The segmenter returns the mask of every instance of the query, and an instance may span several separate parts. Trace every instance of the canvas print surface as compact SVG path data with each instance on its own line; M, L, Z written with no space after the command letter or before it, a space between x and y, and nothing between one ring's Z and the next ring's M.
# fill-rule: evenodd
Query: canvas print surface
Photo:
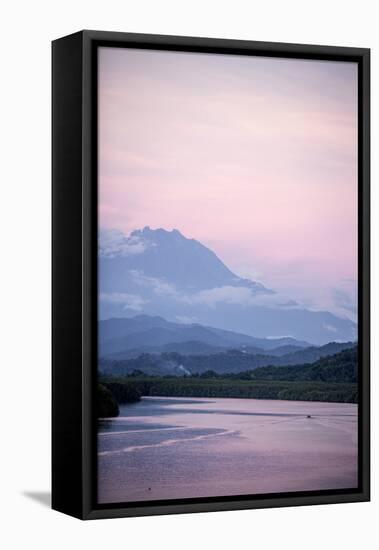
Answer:
M357 75L356 63L100 47L98 62L98 169L99 215L98 266L98 504L346 489L358 487L357 358L357 190Z

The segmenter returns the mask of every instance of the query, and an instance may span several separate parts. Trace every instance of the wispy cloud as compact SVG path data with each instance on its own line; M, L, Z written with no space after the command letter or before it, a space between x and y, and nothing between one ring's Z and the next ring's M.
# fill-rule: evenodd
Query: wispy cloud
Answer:
M355 314L357 313L357 299L355 287L351 292L349 292L340 288L333 288L332 291L332 295L336 306Z
M194 294L182 296L181 300L189 303L198 304L204 304L213 307L220 303L235 304L243 306L260 306L291 309L299 307L298 303L285 296L278 294L257 294L248 287L236 286L222 286L200 291Z
M124 310L129 309L133 311L142 311L144 304L145 306L148 302L140 296L135 294L123 293L100 293L99 298L100 302L111 304L122 305Z
M143 287L151 289L154 294L160 296L166 296L178 302L188 304L205 305L209 307L214 307L218 304L236 304L247 307L250 306L260 306L291 309L300 307L298 303L283 294L276 293L270 294L256 293L253 289L248 286L229 286L229 285L207 289L195 292L184 292L179 290L172 284L162 279L145 275L143 272L136 270L130 270L129 273L132 277L133 283Z
M335 333L339 332L338 331L338 329L332 325L328 324L324 324L323 327L330 332Z
M133 282L138 285L144 287L148 287L152 289L155 294L160 295L168 295L173 297L180 296L176 289L174 285L169 283L162 279L155 277L145 275L142 271L134 270L129 270L129 273L132 277Z
M134 235L126 236L122 231L101 229L99 236L99 256L112 258L118 256L129 256L143 253L148 247L152 245L138 235Z
M179 323L187 324L191 324L199 322L197 317L181 315L177 315L176 318L177 321L179 321Z

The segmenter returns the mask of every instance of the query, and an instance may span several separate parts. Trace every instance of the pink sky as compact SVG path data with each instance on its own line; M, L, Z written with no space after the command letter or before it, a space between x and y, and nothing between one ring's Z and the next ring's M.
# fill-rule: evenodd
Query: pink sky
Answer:
M212 249L236 274L247 275L312 307L338 310L341 295L355 303L357 268L357 65L345 63L136 50L117 48L101 48L99 56L99 160L100 227L129 232L147 225L153 228L179 229L185 236L197 239Z

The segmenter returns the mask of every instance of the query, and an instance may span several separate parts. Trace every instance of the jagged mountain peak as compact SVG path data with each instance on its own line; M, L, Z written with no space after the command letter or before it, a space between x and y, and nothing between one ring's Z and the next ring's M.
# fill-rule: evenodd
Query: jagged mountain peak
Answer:
M140 282L149 278L154 278L162 284L168 284L179 290L183 289L202 290L224 287L246 287L256 292L273 293L257 282L242 278L232 272L215 253L197 240L188 238L177 229L167 230L163 228L151 229L148 225L143 228L134 230L128 237L119 231L105 231L100 233L99 248L99 256L104 260L103 264L109 264L109 275L113 280L117 272L124 276L128 273L141 275Z
M154 229L147 225L141 229L136 229L130 233L131 236L146 237L164 236L171 237L175 237L175 238L179 237L185 240L190 240L185 237L178 229L174 228L172 230L168 230L161 227Z

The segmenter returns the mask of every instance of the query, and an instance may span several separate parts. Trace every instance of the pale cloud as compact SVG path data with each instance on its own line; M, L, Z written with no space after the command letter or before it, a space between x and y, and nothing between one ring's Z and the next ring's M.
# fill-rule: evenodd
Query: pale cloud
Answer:
M122 305L125 310L129 309L135 311L141 311L144 305L148 302L140 296L135 294L123 293L100 293L99 298L101 302L111 304Z
M295 301L291 300L286 296L275 294L257 294L248 287L223 286L200 291L191 295L183 295L180 299L185 302L193 304L204 304L213 307L220 303L235 304L246 306L260 306L291 309L299 306Z
M243 306L256 306L291 309L301 307L298 303L291 299L286 295L277 293L267 294L256 293L255 289L248 286L232 286L228 285L207 289L192 293L187 293L179 291L174 285L162 279L145 275L142 271L134 270L128 270L134 283L140 286L151 289L155 295L170 297L178 302L192 305L201 304L210 307L215 307L218 303L233 304L237 304ZM185 317L181 322L195 322L195 320Z
M331 291L333 302L336 308L340 309L346 313L352 315L356 318L358 305L357 286L357 281L353 279L345 279L340 282L339 288L333 288Z
M265 337L270 340L274 340L288 338L295 338L295 336L291 334L286 334L282 335L278 335L270 336Z
M131 234L130 236L126 236L122 231L114 230L103 230L100 231L99 240L99 255L103 257L113 258L117 256L129 256L143 253L151 244L149 243L138 235Z
M328 324L324 324L323 327L330 332L334 333L338 332L338 329L332 325Z
M217 305L219 303L238 304L243 305L249 303L252 297L251 289L244 287L223 286L205 290L203 290L187 298L190 303L205 304L212 307Z
M314 311L328 311L338 317L351 320L355 323L357 322L357 314L358 300L357 296L358 288L356 278L351 278L339 279L335 281L326 281L331 284L321 284L318 276L308 282L305 278L297 286L285 285L278 287L277 281L271 280L267 282L282 295L290 296L305 308Z
M263 279L263 274L253 266L249 265L239 265L234 268L234 272L238 274L240 277L245 278L252 280L256 282L261 282Z
M174 297L179 296L179 295L174 285L171 284L162 279L155 277L145 275L142 271L134 270L129 270L129 274L132 276L133 282L140 286L147 287L151 288L155 294L160 295L168 295Z
M199 320L195 317L193 317L182 315L177 315L176 318L176 320L183 324L191 324L199 322L197 321Z

